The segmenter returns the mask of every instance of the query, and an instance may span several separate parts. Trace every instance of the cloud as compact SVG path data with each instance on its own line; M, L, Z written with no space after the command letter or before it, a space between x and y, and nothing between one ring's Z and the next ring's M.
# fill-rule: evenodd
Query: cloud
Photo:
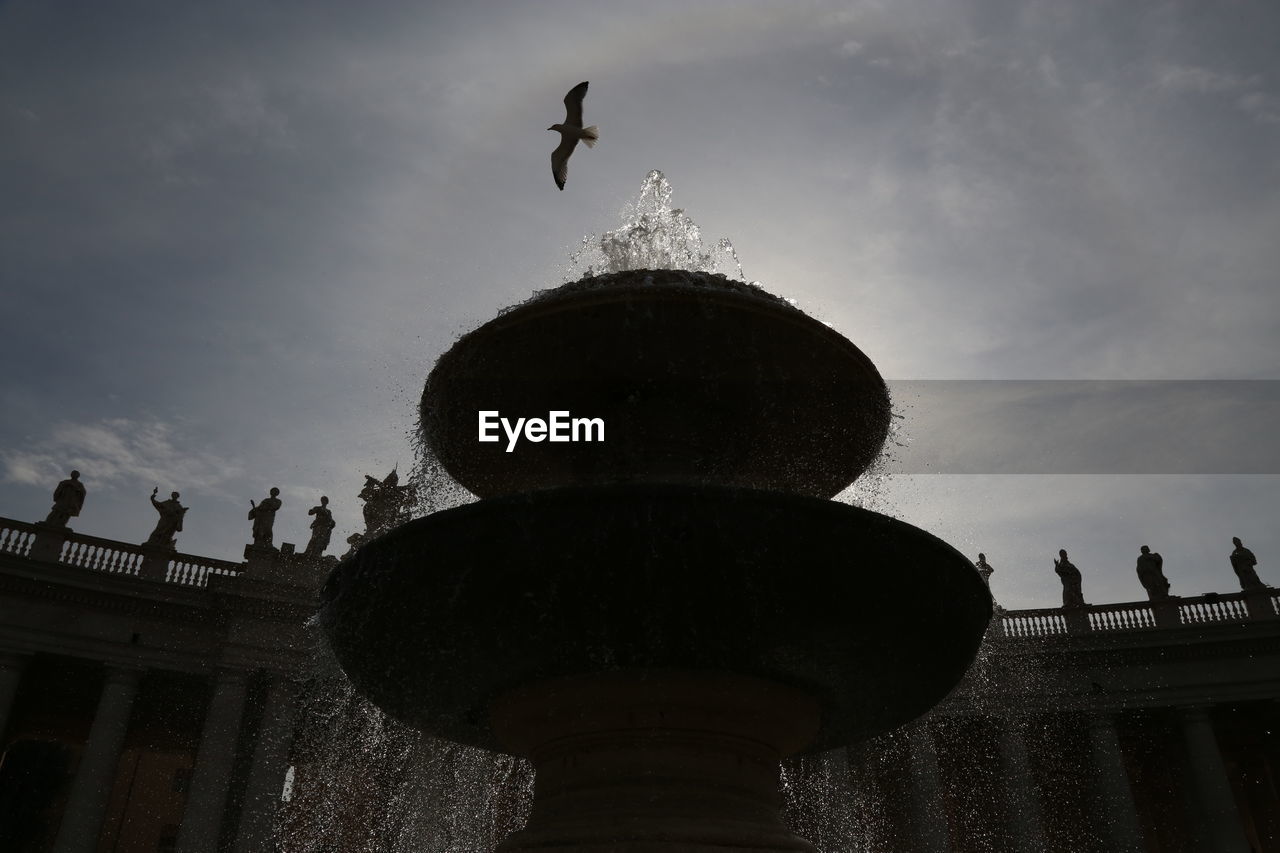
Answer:
M223 484L240 475L241 467L236 461L175 445L175 425L157 421L141 421L124 418L110 418L88 423L61 422L52 427L45 438L27 449L0 452L5 481L28 485L48 485L62 480L70 469L77 468L97 488L114 489L148 485L161 487L162 492L174 488L224 496Z
M1235 104L1260 123L1271 125L1280 125L1280 98L1264 92L1249 92L1238 97Z
M1280 125L1280 98L1266 91L1262 77L1256 74L1244 76L1197 66L1163 65L1155 68L1156 86L1163 91L1176 95L1232 95L1232 104L1258 123L1270 125Z
M269 92L262 81L243 73L230 80L218 81L195 87L186 95L180 108L173 109L140 143L142 159L158 169L163 180L168 184L200 185L209 181L200 164L215 155L253 155L263 151L295 150L297 143L288 112L274 101L279 99L279 93Z
M1256 75L1246 78L1228 73L1195 66L1185 66L1160 63L1155 67L1156 85L1163 90L1175 93L1194 93L1205 94L1234 91L1258 85L1259 79Z

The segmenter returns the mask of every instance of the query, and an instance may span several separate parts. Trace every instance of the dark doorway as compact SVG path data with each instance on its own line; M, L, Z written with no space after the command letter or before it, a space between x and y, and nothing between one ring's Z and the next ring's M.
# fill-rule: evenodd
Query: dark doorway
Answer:
M24 739L13 743L0 758L0 849L12 853L40 853L50 848L57 829L59 809L57 805L64 792L69 779L72 757L70 748L55 741Z

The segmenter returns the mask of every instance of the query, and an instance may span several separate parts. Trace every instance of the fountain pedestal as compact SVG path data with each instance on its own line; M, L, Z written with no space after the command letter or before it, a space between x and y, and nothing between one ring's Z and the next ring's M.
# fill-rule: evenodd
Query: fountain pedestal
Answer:
M607 674L549 681L508 693L493 703L492 722L497 739L510 751L530 757L536 771L534 807L527 827L501 844L499 851L674 851L813 851L814 847L788 830L780 818L779 761L808 745L820 729L821 711L817 699L801 691L768 681L724 673L661 671Z

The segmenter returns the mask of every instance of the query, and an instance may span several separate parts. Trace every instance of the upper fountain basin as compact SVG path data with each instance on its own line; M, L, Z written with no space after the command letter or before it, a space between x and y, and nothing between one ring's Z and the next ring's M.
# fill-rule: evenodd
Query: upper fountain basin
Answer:
M831 497L855 480L878 455L888 431L890 404L886 385L869 359L842 335L761 289L717 275L676 270L638 270L584 279L541 294L467 334L440 358L426 382L421 405L423 437L449 474L477 495L488 497L566 486L617 483L708 483ZM544 419L554 412L603 421L603 441L535 442L522 437L512 445L501 426L493 428L497 441L479 442L479 412L494 412L514 425L519 417Z

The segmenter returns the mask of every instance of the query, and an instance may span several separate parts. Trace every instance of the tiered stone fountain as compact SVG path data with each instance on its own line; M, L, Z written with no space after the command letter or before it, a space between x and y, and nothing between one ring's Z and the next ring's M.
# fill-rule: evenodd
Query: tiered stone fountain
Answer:
M588 278L545 293L462 337L431 371L422 399L423 436L446 470L482 500L412 521L368 544L334 571L325 590L322 620L336 655L358 690L399 720L446 739L529 757L537 772L529 825L499 846L504 851L813 850L780 820L779 762L786 756L835 748L892 729L924 713L955 685L972 661L991 613L990 594L966 557L932 535L891 518L829 500L863 473L880 451L891 415L886 387L867 356L838 333L758 288L702 272L640 270ZM603 443L478 442L478 411L543 418L554 409L605 421Z

